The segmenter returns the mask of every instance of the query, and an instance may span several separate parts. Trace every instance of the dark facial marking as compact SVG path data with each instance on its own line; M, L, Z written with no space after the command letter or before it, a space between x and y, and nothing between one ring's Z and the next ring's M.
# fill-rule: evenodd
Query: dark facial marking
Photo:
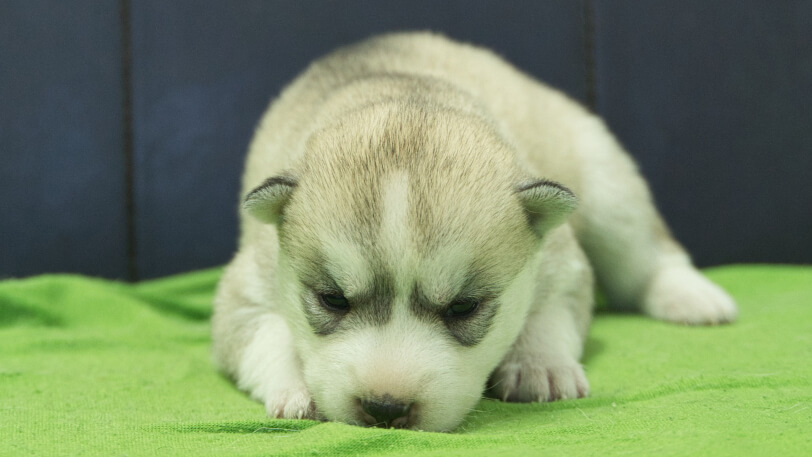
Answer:
M306 318L314 333L321 336L325 336L334 333L338 328L342 321L349 313L349 311L343 311L339 312L325 308L321 303L319 297L320 294L311 290L305 290L301 298Z
M296 259L292 263L297 276L304 287L301 299L305 316L315 334L324 336L335 332L341 322L348 314L348 310L340 312L326 308L319 299L321 295L337 295L343 297L343 293L338 285L328 272L325 266L324 255L319 251L314 250Z
M488 332L498 307L493 295L485 295L481 296L467 295L464 291L449 303L443 304L432 303L416 285L411 295L411 308L413 313L425 322L443 325L452 337L463 346L470 347L474 346L484 339ZM467 304L476 304L469 308ZM457 307L457 312L453 311Z
M394 287L391 274L381 265L372 270L375 272L370 289L347 297L326 269L323 261L310 260L308 264L309 268L301 270L299 277L305 289L301 298L306 318L315 334L323 336L349 329L373 325L384 325L391 318L391 309L394 296Z
M387 323L391 316L392 307L395 296L394 281L390 271L382 265L377 265L373 263L372 271L374 272L371 289L363 292L356 297L351 297L351 303L353 300L359 303L351 311L355 311L351 324L358 327L373 325L381 326Z

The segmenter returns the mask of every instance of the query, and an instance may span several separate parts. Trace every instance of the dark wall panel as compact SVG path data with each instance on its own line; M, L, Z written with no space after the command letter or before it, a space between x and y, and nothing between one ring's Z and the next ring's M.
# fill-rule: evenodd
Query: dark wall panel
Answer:
M643 171L651 179L658 202L677 235L692 252L699 265L736 262L812 262L812 192L809 185L812 154L812 2L801 1L766 2L755 0L656 2L639 0L619 2L595 2L597 107L642 165Z
M381 32L403 29L433 29L461 39L491 46L523 68L583 100L585 92L582 4L576 1L449 1L419 0L410 2L332 1L181 1L145 0L132 4L136 217L136 240L139 277L150 277L226 262L235 248L238 181L247 144L258 119L272 97L312 59L336 47Z
M67 271L126 278L125 166L122 144L120 21L117 2L42 0L11 0L0 3L0 171L0 276L21 276L44 272Z

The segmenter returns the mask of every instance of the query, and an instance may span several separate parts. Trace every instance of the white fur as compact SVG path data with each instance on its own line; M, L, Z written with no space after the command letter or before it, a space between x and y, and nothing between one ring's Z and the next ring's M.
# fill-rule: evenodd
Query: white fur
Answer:
M411 242L408 201L410 190L408 173L402 171L397 171L386 177L382 188L383 196L381 232L379 238L388 265L395 269L396 281L399 293L405 293L410 284L406 276L410 274L413 268L414 260L412 254L415 250Z
M271 313L254 317L259 321L258 329L242 355L237 376L239 389L250 392L254 399L265 402L268 413L271 417L299 418L314 417L315 410L310 394L302 379L300 363L293 350L292 336L286 323L280 316Z

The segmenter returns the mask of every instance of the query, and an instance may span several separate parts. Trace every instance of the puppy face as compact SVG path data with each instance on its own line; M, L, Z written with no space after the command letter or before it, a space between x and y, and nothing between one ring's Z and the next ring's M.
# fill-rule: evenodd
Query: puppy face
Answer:
M284 296L307 383L318 409L326 418L356 424L394 426L440 431L453 429L480 398L487 378L518 335L533 292L533 260L539 237L532 221L562 199L549 198L530 215L525 194L537 194L543 186L517 185L519 180L509 149L485 122L464 115L397 106L376 106L349 116L345 121L312 136L297 176L272 180L249 196L246 207L278 223L280 242L280 275L278 289ZM547 211L544 224L555 218L555 211Z

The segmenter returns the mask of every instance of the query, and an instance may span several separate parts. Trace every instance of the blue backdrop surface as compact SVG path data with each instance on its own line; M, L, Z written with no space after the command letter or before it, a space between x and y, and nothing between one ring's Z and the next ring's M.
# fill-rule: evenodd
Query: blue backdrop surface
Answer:
M94 2L89 0L9 0L0 4L0 206L0 276L19 276L52 271L69 271L127 279L147 278L225 263L235 250L238 183L245 151L258 118L276 93L313 59L334 48L380 32L409 29L429 29L495 49L519 67L596 109L638 160L667 219L700 265L739 262L812 262L812 189L805 183L812 165L812 2L706 1L624 2L550 0L413 2L208 0Z

